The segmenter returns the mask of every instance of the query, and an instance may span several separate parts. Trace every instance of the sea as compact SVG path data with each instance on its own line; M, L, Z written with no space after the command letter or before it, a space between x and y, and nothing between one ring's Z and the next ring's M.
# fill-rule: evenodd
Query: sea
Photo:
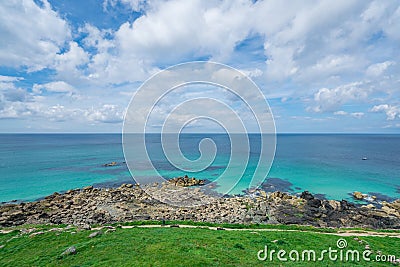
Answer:
M277 134L275 158L262 186L266 191L274 191L278 190L296 194L306 190L322 198L354 201L351 195L354 191L376 196L381 200L389 201L400 198L400 135L392 134ZM121 134L0 134L0 202L34 201L56 192L64 192L70 189L80 188L91 185L98 187L115 187L125 183L136 183L126 164L123 151ZM189 159L194 160L200 156L199 142L205 138L212 139L216 147L216 156L209 167L196 173L188 173L177 168L167 160L163 154L159 134L150 134L146 136L147 149L155 167L163 177L167 179L187 174L200 179L216 180L230 164L231 152L229 135L223 134L181 134L179 141L182 154ZM257 166L260 152L260 136L256 134L246 135L250 144L249 158L243 175L233 173L231 178L246 181L251 178ZM239 187L243 182L230 194L242 194L247 188ZM104 165L115 161L113 167Z

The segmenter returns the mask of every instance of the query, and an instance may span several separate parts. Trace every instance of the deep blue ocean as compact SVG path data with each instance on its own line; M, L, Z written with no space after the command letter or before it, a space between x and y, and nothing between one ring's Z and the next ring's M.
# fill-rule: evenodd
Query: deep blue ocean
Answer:
M340 134L281 134L277 136L276 156L264 186L271 191L280 190L296 193L306 190L330 199L351 199L350 194L355 190L389 200L400 197L400 135ZM90 185L101 186L116 186L125 182L134 182L126 165L122 147L122 136L118 134L0 134L0 203L15 200L31 201L53 193ZM230 153L230 145L228 136L223 134L184 134L179 141L183 154L189 158L194 159L199 156L198 145L199 141L206 137L213 139L218 150L217 155L212 165L202 172L189 175L210 180L216 179L224 170L229 161ZM164 177L170 178L186 174L173 167L163 156L158 135L150 135L146 138L150 156L154 161L154 165ZM258 160L260 137L255 135L249 137L251 150L250 160L242 179L250 179ZM113 161L118 162L116 166L106 167L102 165ZM369 160L361 160L365 156ZM244 188L238 188L237 193Z

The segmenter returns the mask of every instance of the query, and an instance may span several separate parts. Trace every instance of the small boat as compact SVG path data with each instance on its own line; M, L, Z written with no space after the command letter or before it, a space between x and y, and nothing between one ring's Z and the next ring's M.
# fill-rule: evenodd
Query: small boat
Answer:
M368 158L367 157L363 157L362 160L367 160Z

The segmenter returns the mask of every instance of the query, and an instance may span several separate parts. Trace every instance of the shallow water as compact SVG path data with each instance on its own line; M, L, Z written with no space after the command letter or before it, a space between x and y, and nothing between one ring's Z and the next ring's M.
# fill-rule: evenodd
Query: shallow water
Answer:
M384 135L285 134L277 136L276 156L268 177L275 178L267 180L268 186L271 190L283 190L295 193L305 190L321 194L330 199L350 199L350 192L357 191L378 195L382 198L400 198L400 135ZM0 134L0 201L23 200L33 200L55 192L94 184L109 185L117 185L123 182L133 181L124 161L120 134ZM199 141L206 137L213 139L218 150L217 155L211 166L200 173L190 174L198 178L213 180L223 173L229 161L230 153L229 136L218 134L185 134L181 136L180 146L184 155L193 160L199 156L198 145ZM185 174L167 162L163 155L159 135L150 135L146 138L149 154L155 166L164 177L169 178ZM241 193L251 178L257 165L260 147L258 134L250 136L250 159L243 177L231 177L240 181L231 193ZM104 167L103 164L114 161L118 162L118 166ZM243 162L232 162L233 169ZM146 169L137 172L146 175ZM369 160L361 160L365 156Z

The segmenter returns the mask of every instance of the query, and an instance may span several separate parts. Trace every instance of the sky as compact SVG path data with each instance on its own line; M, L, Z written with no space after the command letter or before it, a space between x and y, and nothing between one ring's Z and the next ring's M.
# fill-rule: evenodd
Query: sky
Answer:
M195 60L219 62L236 68L250 77L258 86L268 101L275 120L277 132L298 133L325 132L354 133L400 133L400 4L398 0L358 1L348 0L326 1L227 1L173 0L169 1L117 0L9 0L0 2L0 133L28 132L121 132L124 115L131 98L143 82L159 71L176 64ZM194 93L207 97L210 93L223 101L230 98L229 92L199 87L180 92L184 99ZM169 96L158 109L171 109L176 103L176 98ZM209 131L213 126L205 123L200 131Z

